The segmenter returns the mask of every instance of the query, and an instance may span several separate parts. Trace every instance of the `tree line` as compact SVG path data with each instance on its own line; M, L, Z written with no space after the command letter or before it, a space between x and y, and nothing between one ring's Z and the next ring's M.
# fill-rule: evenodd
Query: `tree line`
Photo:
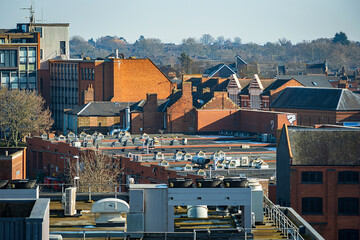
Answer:
M152 38L146 38L142 36L133 44L127 42L125 38L114 36L106 36L95 39L86 40L79 36L72 37L70 41L70 49L73 56L84 56L94 58L103 58L111 54L116 49L126 57L149 58L157 65L170 65L176 68L181 68L180 61L182 52L190 57L194 63L199 62L213 61L224 62L233 62L237 55L247 62L273 62L284 63L288 62L319 63L327 60L330 69L351 68L355 68L360 66L360 42L349 41L345 33L341 32L335 34L333 38L321 38L310 41L305 41L295 44L285 38L282 38L275 42L268 42L262 45L254 43L242 43L241 38L237 37L233 39L225 39L222 35L216 38L208 34L203 34L200 39L190 37L182 40L182 44L163 43L160 39ZM203 69L198 68L198 72L196 68L193 73L200 73Z

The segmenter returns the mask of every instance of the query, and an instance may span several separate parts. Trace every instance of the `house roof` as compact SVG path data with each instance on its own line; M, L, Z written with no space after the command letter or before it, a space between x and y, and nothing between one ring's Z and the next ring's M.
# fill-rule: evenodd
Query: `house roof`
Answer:
M311 128L292 126L287 126L287 135L292 156L292 165L360 165L360 149L357 144L360 142L360 129L350 128Z
M283 90L279 96L274 100L270 106L272 108L299 109L321 110L338 111L360 111L360 96L346 89L328 88L317 88L295 87L288 87Z
M206 70L205 70L204 74L208 75L208 77L212 77L223 68L226 68L232 72L232 74L237 74L233 71L234 70L225 64L219 64L217 65Z
M240 94L241 95L248 95L249 93L249 89L250 85L253 80L252 79L248 79L244 80L242 79L238 81L240 81L240 85L243 86L244 86L241 91ZM276 79L260 79L261 84L264 90L263 89L263 93L267 91L267 89L270 85L276 81ZM244 83L246 84L243 84Z
M66 111L64 112L71 115L86 116L119 116L121 111L124 111L126 107L130 107L130 112L142 112L143 108L146 103L146 100L142 100L138 102L111 102L107 101L103 102L91 102L84 105L78 106L72 109ZM158 108L160 112L164 109L164 105L168 102L168 99L158 99Z
M278 79L287 80L294 79L296 80L303 85L307 87L318 87L331 88L332 86L330 83L328 78L324 75L281 75L276 77Z

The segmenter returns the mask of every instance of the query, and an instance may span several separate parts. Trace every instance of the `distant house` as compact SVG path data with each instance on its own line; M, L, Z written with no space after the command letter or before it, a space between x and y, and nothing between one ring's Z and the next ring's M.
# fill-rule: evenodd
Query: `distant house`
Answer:
M236 74L236 72L231 68L228 65L224 64L219 64L217 65L212 67L204 71L203 77L211 78L215 77L226 78L230 77L232 74Z
M187 171L192 171L193 170L193 166L189 164L185 164L183 167L184 170Z
M274 101L270 107L272 111L277 111L288 112L297 114L297 125L311 126L315 124L342 124L346 122L360 122L360 96L346 89L326 88L316 88L294 87L287 87Z
M168 167L169 166L169 162L165 160L163 160L159 162L160 167L161 166Z

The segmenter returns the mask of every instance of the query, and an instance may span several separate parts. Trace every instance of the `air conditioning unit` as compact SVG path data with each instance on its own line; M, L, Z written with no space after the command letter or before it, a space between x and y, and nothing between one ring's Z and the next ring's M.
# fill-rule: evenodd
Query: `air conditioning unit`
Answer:
M75 204L71 204L69 205L65 205L65 216L73 216L77 213L76 212Z
M65 189L65 207L64 205L65 212L65 216L72 216L76 214L76 187L70 187Z

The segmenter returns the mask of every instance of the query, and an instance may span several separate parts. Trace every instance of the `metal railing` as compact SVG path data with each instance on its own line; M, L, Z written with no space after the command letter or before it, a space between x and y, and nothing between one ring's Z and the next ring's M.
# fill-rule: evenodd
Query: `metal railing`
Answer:
M304 238L300 235L298 227L283 213L278 205L276 205L269 200L265 195L264 198L264 206L265 214L268 218L274 222L276 228L280 230L283 235L288 239L291 237L291 239L300 240L304 240Z

